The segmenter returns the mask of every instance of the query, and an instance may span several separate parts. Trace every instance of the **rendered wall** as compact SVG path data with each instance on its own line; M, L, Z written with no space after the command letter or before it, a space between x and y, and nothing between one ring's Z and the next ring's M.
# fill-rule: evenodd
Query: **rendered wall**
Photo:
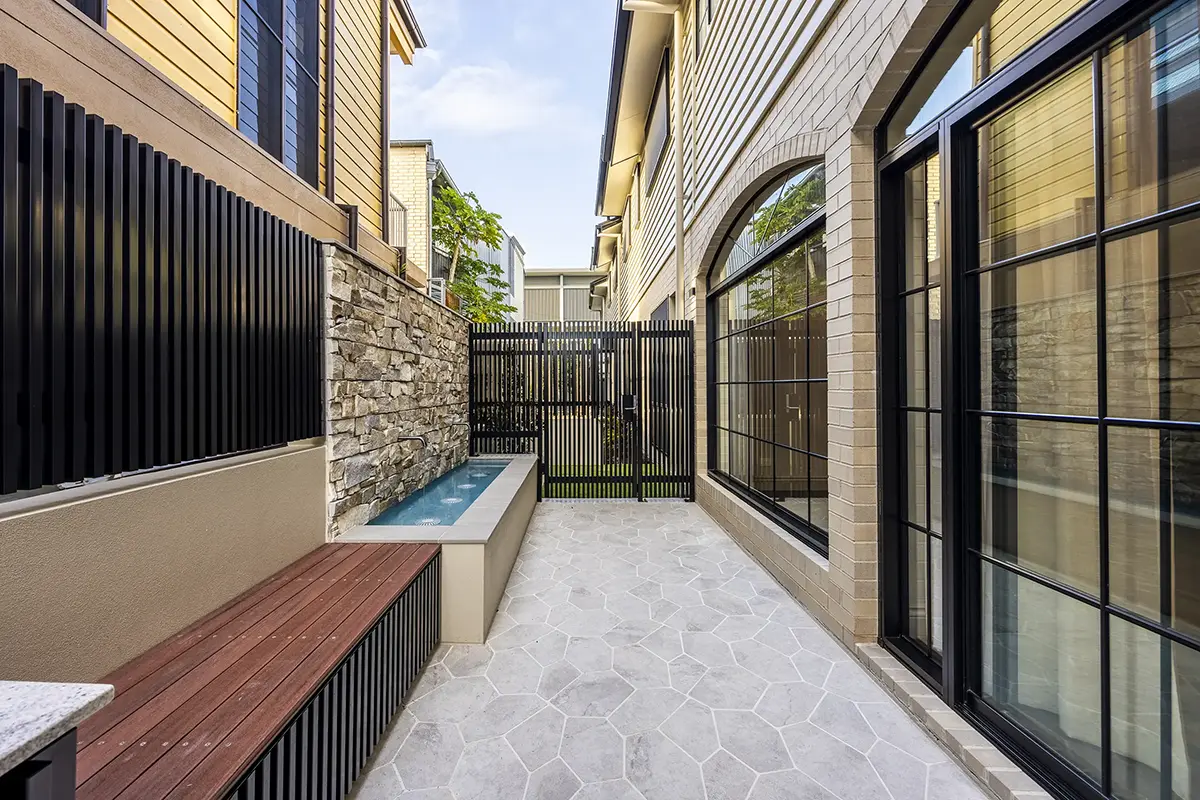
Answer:
M325 542L324 449L316 442L273 451L113 480L7 503L0 508L0 680L94 681L262 581Z

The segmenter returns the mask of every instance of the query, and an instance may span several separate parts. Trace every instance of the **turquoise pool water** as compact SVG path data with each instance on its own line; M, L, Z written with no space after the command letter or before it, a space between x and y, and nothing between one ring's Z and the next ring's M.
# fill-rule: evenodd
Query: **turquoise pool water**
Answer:
M448 472L387 510L367 524L372 525L409 526L442 526L454 524L464 512L508 465L508 461L494 460L471 460Z

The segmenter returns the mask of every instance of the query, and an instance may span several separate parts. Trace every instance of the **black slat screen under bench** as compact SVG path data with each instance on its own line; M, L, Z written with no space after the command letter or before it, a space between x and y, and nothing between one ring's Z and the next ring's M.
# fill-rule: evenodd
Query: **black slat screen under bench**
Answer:
M0 64L0 494L262 449L322 435L320 259L316 240L159 151Z

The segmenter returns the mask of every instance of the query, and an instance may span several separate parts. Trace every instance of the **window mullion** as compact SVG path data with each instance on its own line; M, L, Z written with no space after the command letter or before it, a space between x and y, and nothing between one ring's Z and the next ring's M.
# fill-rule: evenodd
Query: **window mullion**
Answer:
M1092 58L1093 128L1095 212L1096 248L1096 312L1098 451L1099 565L1100 635L1101 779L1103 792L1109 796L1112 792L1111 658L1110 621L1107 609L1110 603L1108 485L1107 383L1106 278L1105 254L1106 248L1102 233L1105 228L1105 165L1103 67L1103 54L1099 49Z
M279 0L280 6L280 20L281 24L280 37L281 42L279 68L280 98L279 143L278 141L279 160L285 161L286 153L288 102L286 68L289 43L287 16L287 0Z

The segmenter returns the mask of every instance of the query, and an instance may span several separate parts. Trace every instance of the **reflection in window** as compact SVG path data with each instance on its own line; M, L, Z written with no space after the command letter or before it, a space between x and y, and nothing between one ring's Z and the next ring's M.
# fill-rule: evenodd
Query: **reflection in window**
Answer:
M892 148L935 119L984 80L1014 59L1086 4L1090 0L1054 0L1050 2L1032 2L1028 0L975 0L965 11L948 36L934 52L889 122L887 132L887 147Z
M1118 224L1200 200L1200 58L1200 38L1196 31L1196 3L1178 3L1108 48L1104 59L1106 106L1105 147L1110 166L1106 203L1106 224Z
M983 696L1002 714L1032 733L1085 774L1099 781L1101 776L1101 726L1100 614L1095 608L986 561L981 565L983 592L982 620L984 633L982 675Z
M726 243L725 252L711 278L713 285L730 276L736 274L783 235L794 228L822 207L825 202L825 171L823 163L795 172L771 190L766 197L749 211L740 226L734 225L735 234Z
M1096 252L1090 247L1079 251L1016 266L997 268L980 275L981 404L986 410L1096 415L1098 398L1096 343Z
M1108 399L1111 416L1156 420L1200 421L1200 344L1195 335L1200 326L1200 220L1191 219L1109 243L1106 247Z
M978 407L969 409L979 435L980 539L973 556L982 579L982 694L988 704L1098 784L1111 783L1114 798L1190 798L1200 796L1200 590L1194 577L1200 567L1200 266L1200 218L1188 205L1200 199L1200 3L1178 0L1102 49L1098 81L1090 58L978 127L980 182L980 269L969 278L978 302ZM1097 205L1093 141L1103 138L1104 195ZM1035 251L1067 242L1050 256ZM1093 114L1093 97L1102 103L1100 119Z
M1084 63L1031 97L1008 110L979 129L979 182L984 189L980 210L980 265L987 265L1095 232L1095 175L1092 76L1090 63Z
M729 258L710 276L714 285L729 274L736 282L720 288L710 303L714 331L715 425L715 470L744 491L755 502L795 522L796 533L823 550L828 528L826 286L825 236L820 221L798 231L798 224L813 217L824 206L823 169L811 166L796 173L769 190L765 201L755 205L727 252ZM792 236L782 251L763 257L757 257L790 232Z

